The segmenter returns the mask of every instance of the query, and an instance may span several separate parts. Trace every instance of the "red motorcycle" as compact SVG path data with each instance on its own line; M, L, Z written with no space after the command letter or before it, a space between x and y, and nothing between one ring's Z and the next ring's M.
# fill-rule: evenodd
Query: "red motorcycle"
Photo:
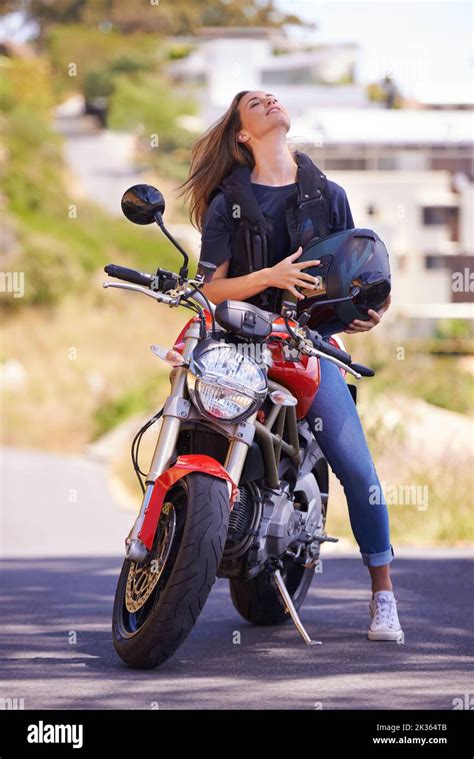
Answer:
M154 668L168 660L191 632L217 577L229 579L232 602L243 618L257 625L279 625L292 618L306 644L314 644L298 616L318 565L321 543L337 540L325 532L328 503L328 465L305 418L320 382L319 357L324 356L355 377L372 376L374 371L355 364L334 336L328 341L304 325L304 311L297 319L294 303L284 303L281 314L271 314L245 302L225 301L214 307L201 290L216 268L202 261L194 278L188 278L188 255L163 225L164 199L159 191L148 185L134 185L122 197L122 209L129 220L142 225L156 222L185 259L178 274L160 268L152 275L111 264L104 271L125 283L104 282L104 287L116 287L141 292L170 307L185 307L194 313L171 348L152 345L151 350L170 365L170 393L163 407L137 432L132 445L132 459L143 493L141 508L126 540L126 554L116 590L113 613L113 643L118 656L131 667ZM161 425L148 474L140 470L138 459L139 444L145 431L161 417Z

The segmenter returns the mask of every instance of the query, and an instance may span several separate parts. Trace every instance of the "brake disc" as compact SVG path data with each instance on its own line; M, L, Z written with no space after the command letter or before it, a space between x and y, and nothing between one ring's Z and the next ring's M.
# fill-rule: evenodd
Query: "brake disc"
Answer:
M157 530L158 534L157 546L150 560L144 565L133 562L130 567L127 579L125 598L126 609L131 613L137 612L149 599L161 576L169 554L176 528L176 513L172 503L166 501L163 505Z

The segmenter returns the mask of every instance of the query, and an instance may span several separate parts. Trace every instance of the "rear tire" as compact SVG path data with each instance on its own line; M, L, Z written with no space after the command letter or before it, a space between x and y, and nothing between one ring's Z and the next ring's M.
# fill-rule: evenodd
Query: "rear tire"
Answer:
M159 525L163 527L162 519L169 520L172 513L174 522L173 529L169 528L168 552L160 568L156 586L149 590L154 583L152 570L138 579L136 564L126 559L118 581L113 610L113 643L118 656L130 667L149 669L159 666L169 659L190 633L202 610L216 578L227 535L230 508L227 482L221 479L197 472L193 472L178 481L166 495ZM159 556L158 536L164 533L158 530L151 558ZM129 610L141 602L140 591L147 600L134 612Z
M285 605L271 573L265 570L249 581L230 579L230 586L231 598L235 608L244 619L256 625L269 626L279 625L291 620L290 614L285 611ZM297 611L304 601L314 576L315 567L307 568L289 561L281 572L284 581Z
M239 579L230 579L230 589L231 597L234 607L244 619L256 625L267 626L273 626L284 624L292 619L289 613L285 611L285 605L273 577L271 572L264 570L253 579L246 581ZM297 564L287 557L284 561L284 568L280 571L296 611L302 606L311 585L315 572L316 567L304 568L301 564ZM313 468L313 473L322 492L328 494L328 473L327 462L321 453ZM290 487L294 487L298 477L298 473L290 459L282 457L279 468L279 475L280 481L285 480L290 483ZM327 499L323 506L323 526L326 520ZM300 442L304 441L303 437Z

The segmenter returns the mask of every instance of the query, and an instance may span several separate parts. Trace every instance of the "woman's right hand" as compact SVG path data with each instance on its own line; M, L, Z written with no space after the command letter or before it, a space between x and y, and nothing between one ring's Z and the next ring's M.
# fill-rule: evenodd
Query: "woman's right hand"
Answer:
M295 289L298 286L307 289L316 289L315 283L316 279L315 277L302 271L302 269L319 264L321 260L311 260L298 263L294 263L297 258L301 255L302 251L301 245L294 253L284 259L274 266L267 269L268 277L268 286L272 286L288 290L299 299L304 299L304 295Z

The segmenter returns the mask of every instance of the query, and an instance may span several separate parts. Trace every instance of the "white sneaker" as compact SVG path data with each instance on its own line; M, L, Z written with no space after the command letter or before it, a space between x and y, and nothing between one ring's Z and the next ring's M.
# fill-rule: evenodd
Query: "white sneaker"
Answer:
M397 610L397 603L392 591L376 591L369 604L369 610L372 620L368 632L368 639L372 640L395 641L400 643L404 643L404 634L399 622Z

